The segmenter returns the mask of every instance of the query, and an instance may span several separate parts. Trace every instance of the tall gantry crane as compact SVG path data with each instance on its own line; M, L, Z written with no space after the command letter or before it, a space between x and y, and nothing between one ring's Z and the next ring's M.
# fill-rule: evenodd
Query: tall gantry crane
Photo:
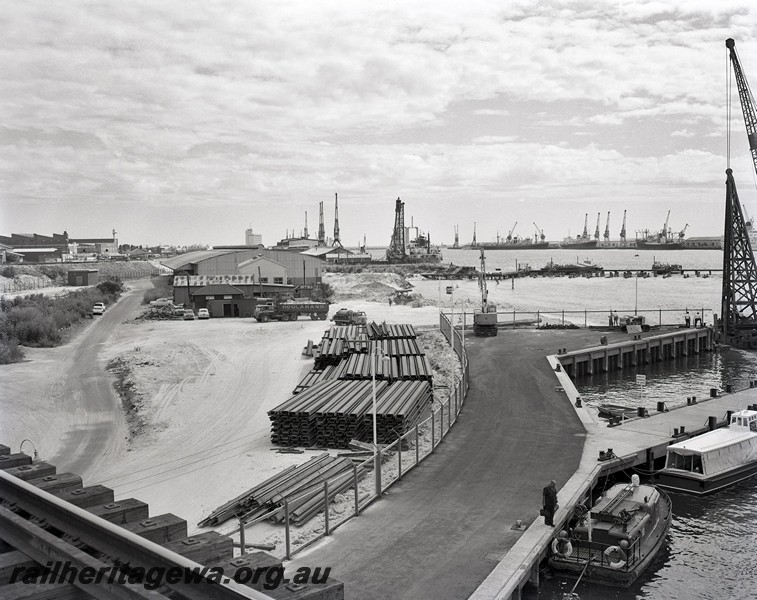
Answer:
M687 222L684 227L678 234L679 239L683 239L685 236L686 231L689 225Z
M589 238L588 229L588 213L586 213L585 216L585 222L583 232L581 237L584 239L588 239Z
M726 193L721 311L721 333L727 342L735 345L757 349L757 268L730 164L730 92L731 88L729 80L728 115L728 167L726 171ZM728 38L726 44L736 81L750 149L754 167L757 173L757 114L753 97L735 49L735 40Z
M667 240L669 236L668 224L669 222L670 210L668 210L666 219L662 231L662 239Z
M604 233L604 240L609 243L610 237L610 231L609 227L610 219L610 211L608 211L607 216L606 225Z
M599 240L600 236L600 219L601 213L598 212L598 214L594 237L595 240Z
M473 247L477 247L476 230L476 222L474 222L473 232L473 236L471 246Z
M393 262L400 261L406 258L407 254L406 249L404 218L404 204L398 196L395 205L395 223L389 247L386 252L386 257L388 262Z
M537 231L539 236L540 241L544 242L545 240L545 235L542 229L539 228L537 224L534 221L533 224Z

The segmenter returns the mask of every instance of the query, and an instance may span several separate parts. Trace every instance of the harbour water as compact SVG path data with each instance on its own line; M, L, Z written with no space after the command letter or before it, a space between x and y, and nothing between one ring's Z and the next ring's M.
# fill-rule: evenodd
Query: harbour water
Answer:
M744 600L757 597L757 528L754 523L757 512L757 481L756 477L704 499L672 494L674 518L666 543L652 565L630 589L615 589L580 583L576 591L582 600L628 600L641 598L656 600ZM656 309L688 308L693 313L704 307L709 318L719 307L721 276L717 273L708 278L675 276L643 279L526 278L489 286L490 298L501 310L536 311L556 316L561 310L588 310L633 312L634 307ZM679 358L673 362L645 366L641 372L647 376L646 386L641 387L631 371L600 374L576 382L587 405L597 405L604 402L632 406L644 405L653 412L659 399L671 406L684 405L688 396L707 397L711 388L723 389L727 383L740 390L757 377L757 353L733 350ZM560 264L588 258L607 269L650 269L654 259L692 269L721 269L722 251L674 251L594 250L576 256L575 252L562 249L520 252L490 251L486 254L486 271L515 271L515 261L528 263L534 268L542 267L551 259ZM439 293L442 305L455 303L458 313L461 300L472 309L478 296L475 282L455 282L455 299L437 292L437 282L414 280L413 284L428 299ZM527 586L523 597L547 600L562 600L564 593L571 591L575 581L554 574L542 579L539 593ZM445 250L444 260L459 265L479 267L480 253L473 250ZM588 313L588 324L606 324L606 313ZM682 312L664 314L674 322L682 322ZM570 315L574 322L584 320L580 315Z

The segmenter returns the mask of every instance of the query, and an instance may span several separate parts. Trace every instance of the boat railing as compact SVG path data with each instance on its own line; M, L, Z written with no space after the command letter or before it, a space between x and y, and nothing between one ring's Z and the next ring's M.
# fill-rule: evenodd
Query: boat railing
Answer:
M607 553L608 548L616 547L619 548L619 544L608 544L580 539L575 539L571 541L573 548L573 553L561 560L574 561L578 563L582 563L590 559L594 566L600 566L610 568L615 568L620 571L627 571L633 569L642 558L641 543L641 538L636 538L627 548L623 549L626 559L623 565L616 567L611 566L618 561L618 556L611 553Z

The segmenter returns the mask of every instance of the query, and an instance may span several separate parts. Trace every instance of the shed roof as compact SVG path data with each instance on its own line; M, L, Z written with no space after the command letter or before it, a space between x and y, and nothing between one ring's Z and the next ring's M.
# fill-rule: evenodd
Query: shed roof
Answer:
M191 295L196 296L221 295L244 295L244 292L238 288L234 286L226 284L212 284L200 288L192 292Z
M232 249L225 249L223 250L202 250L190 252L162 260L161 264L175 271L180 270L191 264L197 263L204 260L238 252L240 250Z

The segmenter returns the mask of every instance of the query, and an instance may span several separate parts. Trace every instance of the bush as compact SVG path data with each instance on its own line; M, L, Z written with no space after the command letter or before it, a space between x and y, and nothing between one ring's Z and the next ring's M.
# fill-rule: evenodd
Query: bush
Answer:
M173 297L173 288L170 283L171 276L159 276L151 279L151 281L153 288L146 290L143 296L143 304L149 304L150 302L159 298L169 297Z
M15 277L17 272L16 268L13 266L6 266L2 268L2 271L0 271L0 275L7 278L11 278L11 279Z

